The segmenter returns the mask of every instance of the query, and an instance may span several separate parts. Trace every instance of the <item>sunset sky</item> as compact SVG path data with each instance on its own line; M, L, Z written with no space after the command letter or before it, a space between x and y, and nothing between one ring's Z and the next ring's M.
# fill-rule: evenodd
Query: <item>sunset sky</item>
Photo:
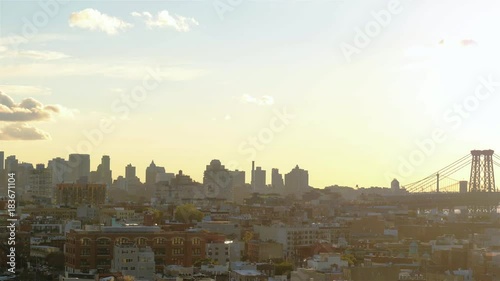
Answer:
M330 185L389 186L388 179L395 175L404 184L426 176L467 154L472 149L500 149L500 136L497 124L500 119L500 40L498 34L500 2L496 1L406 0L396 1L265 0L253 1L204 0L200 1L77 1L54 5L55 1L0 1L0 148L7 155L15 154L21 161L46 164L49 159L77 152L91 154L91 168L96 169L102 155L110 155L114 177L124 174L125 167L129 162L137 167L139 177L143 180L145 167L153 160L170 172L183 171L199 181L210 160L217 159L230 168L250 171L252 159L270 174L273 167L287 174L296 164L309 171L310 185L321 188ZM420 162L409 172L401 174L400 165L417 154L424 139L431 139L437 129L440 136ZM357 43L368 27L367 45ZM49 8L40 7L40 3L53 3Z

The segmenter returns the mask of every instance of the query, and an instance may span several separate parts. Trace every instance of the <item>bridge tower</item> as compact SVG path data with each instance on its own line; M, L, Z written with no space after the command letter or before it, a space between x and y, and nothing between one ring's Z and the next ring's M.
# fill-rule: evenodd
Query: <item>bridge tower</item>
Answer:
M470 177L469 188L469 192L495 192L496 190L495 185L493 163L493 158L494 150L472 150L471 153L472 157Z

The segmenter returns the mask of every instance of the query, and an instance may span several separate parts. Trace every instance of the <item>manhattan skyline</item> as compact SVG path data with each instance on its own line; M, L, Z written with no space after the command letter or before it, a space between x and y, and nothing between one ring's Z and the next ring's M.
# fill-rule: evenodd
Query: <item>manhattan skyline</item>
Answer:
M494 1L466 2L458 6L454 1L395 1L393 13L386 14L390 1L338 1L246 2L222 11L217 1L195 2L78 2L62 4L48 12L36 2L1 1L0 6L0 145L5 153L34 164L73 153L90 154L93 170L102 155L111 155L113 177L123 174L128 162L137 167L139 177L152 160L171 172L184 171L198 181L202 180L204 167L213 159L218 159L229 168L250 171L252 159L269 172L276 167L285 173L297 165L310 171L310 185L319 188L335 184L353 186L389 186L388 175L394 175L404 184L420 179L475 149L497 149L500 138L490 127L491 120L498 120L500 68L500 40L491 34L491 26L500 23L494 12L500 5ZM422 151L423 159L407 176L397 170L416 151ZM47 24L36 24L34 15L47 14ZM379 32L366 32L372 22L379 25ZM469 14L482 14L480 18L469 19Z

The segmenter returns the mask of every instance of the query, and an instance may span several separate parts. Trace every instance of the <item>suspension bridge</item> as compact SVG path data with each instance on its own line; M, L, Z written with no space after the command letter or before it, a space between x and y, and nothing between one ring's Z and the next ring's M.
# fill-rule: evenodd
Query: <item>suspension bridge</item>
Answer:
M447 166L428 176L420 180L404 185L405 189L410 193L421 192L458 192L462 193L471 192L495 192L498 190L495 185L494 174L494 166L500 167L500 156L496 155L493 150L474 150L469 154L465 155ZM470 167L470 174L469 181L453 179L453 175L467 167Z
M403 188L407 191L406 195L400 195L392 196L387 198L389 202L394 203L403 204L411 208L452 208L458 206L467 206L469 210L474 209L483 212L496 212L497 208L500 204L500 189L495 185L494 168L500 166L500 156L496 155L493 150L472 150L469 154L465 155L447 166L418 181L403 185ZM459 173L463 173L466 170L470 170L468 180L457 180L456 177Z

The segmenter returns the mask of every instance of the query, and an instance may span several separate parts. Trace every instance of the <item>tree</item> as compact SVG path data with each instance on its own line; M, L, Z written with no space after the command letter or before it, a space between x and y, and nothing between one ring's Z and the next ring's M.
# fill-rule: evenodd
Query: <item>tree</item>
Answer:
M293 265L290 263L285 261L281 263L275 265L275 275L288 275L293 269Z
M162 224L164 223L163 218L164 220L164 216L163 212L157 209L151 208L150 208L145 211L153 215L153 222L157 224Z
M218 262L210 258L204 258L196 260L193 264L194 267L201 267L201 265L216 265L217 263Z
M190 204L185 204L177 207L176 206L175 213L175 220L179 222L190 223L193 221L201 221L203 218L204 214L195 207L194 205Z
M254 236L252 232L248 231L245 231L243 238L243 241L247 243L252 240Z
M354 255L352 254L344 254L341 258L341 260L346 261L348 262L348 266L350 267L355 265L357 260L356 259Z

